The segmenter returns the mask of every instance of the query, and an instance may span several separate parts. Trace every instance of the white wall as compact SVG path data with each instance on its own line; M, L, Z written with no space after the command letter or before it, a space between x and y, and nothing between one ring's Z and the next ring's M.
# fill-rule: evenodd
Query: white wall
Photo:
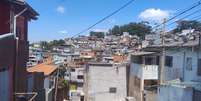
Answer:
M126 97L126 91L127 93L126 84L126 66L119 67L119 72L116 71L116 67L110 66L89 66L89 69L87 78L87 82L88 88L87 86L88 93L86 94L89 98L88 101L124 101L124 100ZM109 93L109 88L111 87L115 87L117 88L117 92L115 93Z
M154 80L154 79L157 80L158 78L158 66L156 65L146 65L144 66L139 64L133 63L131 63L130 74L133 76L137 76L137 77L142 79L142 78L146 80L151 80L149 79Z
M145 67L144 65L143 72L143 78L146 80L157 80L158 78L158 66L156 65L146 65Z
M77 79L78 75L83 75L84 77L84 68L74 68L75 70L73 73L71 70L71 80L77 82L84 82L84 80L82 79L78 79L78 77Z

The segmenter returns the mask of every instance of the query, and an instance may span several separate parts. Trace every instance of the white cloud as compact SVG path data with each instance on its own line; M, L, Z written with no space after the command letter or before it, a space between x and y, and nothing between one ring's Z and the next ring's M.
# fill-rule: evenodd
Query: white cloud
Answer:
M146 21L150 21L159 22L157 21L161 22L164 18L169 18L171 14L171 11L158 9L152 8L148 8L150 9L147 9L140 13L139 18Z
M64 7L60 5L61 6L58 6L56 10L57 12L62 14L65 13L65 7Z
M65 30L61 30L60 32L59 30L59 34L67 34L69 32Z
M98 32L108 32L108 30L106 29L94 29L91 31Z

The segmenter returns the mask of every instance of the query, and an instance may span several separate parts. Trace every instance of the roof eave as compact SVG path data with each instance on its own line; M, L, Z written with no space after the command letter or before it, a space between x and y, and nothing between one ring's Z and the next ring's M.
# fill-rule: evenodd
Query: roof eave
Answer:
M23 1L9 0L4 0L14 4L22 6L24 6L25 9L27 6L29 13L30 11L31 15L30 19L37 20L38 19L37 16L39 16L39 13L32 8L29 4L24 1L23 3Z

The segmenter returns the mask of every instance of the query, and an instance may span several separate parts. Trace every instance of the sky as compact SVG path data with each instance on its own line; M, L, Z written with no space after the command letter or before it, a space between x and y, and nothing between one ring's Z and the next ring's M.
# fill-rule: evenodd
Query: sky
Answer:
M69 37L71 37L86 28L95 23L99 20L116 10L129 1L130 0L25 0L41 15L38 16L38 20L34 20L29 23L29 32L28 34L30 42L34 42L46 40L47 41L58 39L63 39ZM126 24L130 22L148 21L153 23L157 22L158 24L162 19L167 18L174 16L177 11L185 8L198 1L199 0L136 0L131 4L127 7L98 25L91 29L91 31L106 31L111 28L115 25L121 25ZM81 34L87 36L88 32Z

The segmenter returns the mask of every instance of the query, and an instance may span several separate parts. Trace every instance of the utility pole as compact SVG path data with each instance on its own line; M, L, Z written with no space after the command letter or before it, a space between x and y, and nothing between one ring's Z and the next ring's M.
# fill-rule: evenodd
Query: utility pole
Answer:
M161 41L162 45L162 53L160 61L161 59L160 64L161 62L160 71L159 75L160 74L159 76L160 80L160 84L163 84L164 82L163 78L164 72L165 62L166 54L165 50L166 52L165 45L165 37L166 29L165 31L166 27L166 24L165 26L166 22L166 19L164 19L163 22L163 26L161 35L162 39Z

